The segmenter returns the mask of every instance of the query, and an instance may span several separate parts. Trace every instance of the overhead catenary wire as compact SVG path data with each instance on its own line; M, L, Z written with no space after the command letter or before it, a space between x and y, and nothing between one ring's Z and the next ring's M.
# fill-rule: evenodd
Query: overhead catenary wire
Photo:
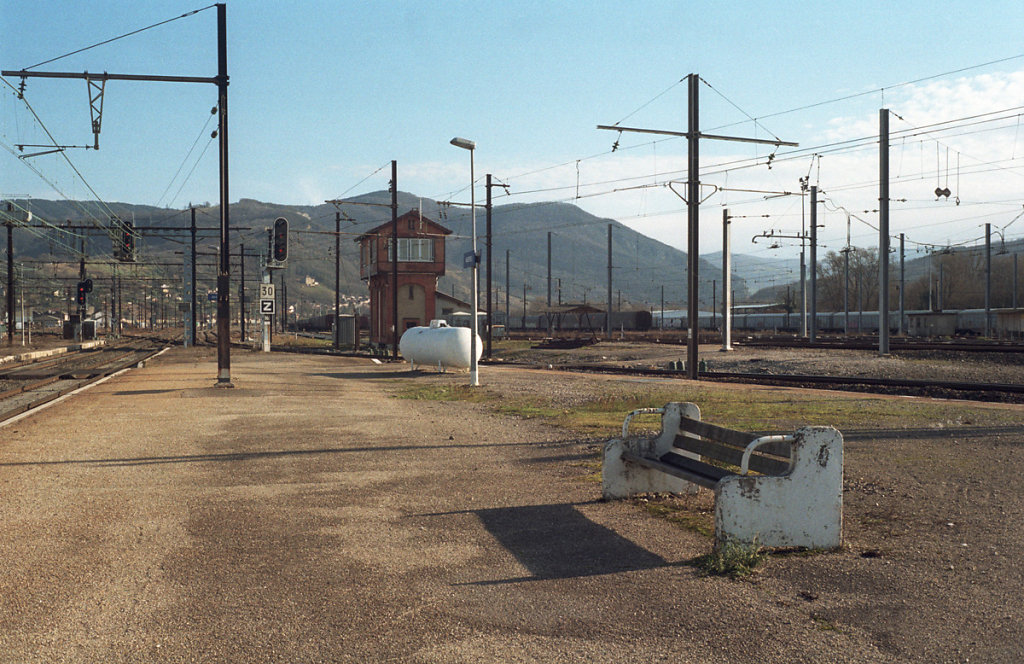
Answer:
M216 7L215 4L188 12L179 16L164 20L154 24L84 47L75 50L49 59L23 69L26 71L90 50L149 30L184 18L192 16L206 10Z

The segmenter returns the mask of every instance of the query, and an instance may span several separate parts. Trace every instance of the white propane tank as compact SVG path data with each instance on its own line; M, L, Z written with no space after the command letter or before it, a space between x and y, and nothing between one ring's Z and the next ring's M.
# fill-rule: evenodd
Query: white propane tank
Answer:
M429 327L418 326L410 328L403 333L399 343L399 349L402 356L412 363L413 369L418 364L436 366L443 368L466 368L470 367L472 330L464 327L451 327L443 320L432 320ZM478 334L477 336L476 356L478 361L482 353L482 343Z

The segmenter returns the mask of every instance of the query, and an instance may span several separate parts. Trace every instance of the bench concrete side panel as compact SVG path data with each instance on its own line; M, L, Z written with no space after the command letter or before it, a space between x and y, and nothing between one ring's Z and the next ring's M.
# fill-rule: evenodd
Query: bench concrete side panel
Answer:
M613 439L605 445L602 462L602 485L604 499L618 499L641 493L695 493L699 487L691 482L637 464L624 461L621 454L627 450L636 455L655 459L672 450L682 417L700 419L699 407L692 403L674 402L666 405L662 418L661 434L653 438ZM698 459L697 455L686 453Z
M731 476L723 478L716 487L715 522L716 541L720 543L726 540L755 541L766 547L804 547L814 549L828 549L840 546L842 539L842 500L843 450L841 433L832 427L805 427L797 430L792 448L792 467L788 474L781 476Z

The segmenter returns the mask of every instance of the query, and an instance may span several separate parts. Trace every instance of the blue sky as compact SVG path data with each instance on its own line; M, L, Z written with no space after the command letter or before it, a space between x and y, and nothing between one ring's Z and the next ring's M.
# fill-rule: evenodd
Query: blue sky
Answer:
M476 140L476 175L491 173L510 185L510 201L567 200L681 248L686 246L684 211L665 181L685 178L685 141L622 134L619 151L610 153L617 134L594 128L601 123L685 131L687 73L702 76L701 127L743 136L774 136L810 147L874 133L883 103L900 116L891 123L894 130L1024 106L1024 2L879 2L797 3L646 2L228 2L231 197L302 205L387 188L390 159L398 160L399 189L432 198L468 200L468 158L448 140L457 135ZM102 200L179 206L218 199L216 141L210 142L214 85L114 82L107 84L100 150L70 150L67 155ZM1009 225L1024 203L1024 141L1017 108L973 134L904 136L893 143L893 197L908 199L893 213L892 228L922 242L970 242L988 221L1010 238L1024 236L1024 220ZM18 69L206 6L202 2L0 0L0 67ZM856 212L851 235L861 247L878 244L870 210L877 207L877 147L812 159L811 155L701 178L721 188L793 191L808 172L829 197L821 236L828 250L846 243L845 209ZM209 10L37 68L41 70L215 76L216 12ZM14 145L48 140L25 107L5 85L0 102L0 195L91 198L91 191L59 155L18 159ZM719 249L722 206L750 220L736 223L734 250L792 256L792 242L773 250L749 238L763 230L800 231L800 200L709 189L702 215L702 252ZM29 79L25 96L59 144L91 144L85 81ZM705 141L701 146L704 168L766 156L770 148ZM955 197L936 201L932 189L954 177L957 159L961 167ZM871 93L783 115L765 116L863 92ZM894 85L969 68L907 86Z

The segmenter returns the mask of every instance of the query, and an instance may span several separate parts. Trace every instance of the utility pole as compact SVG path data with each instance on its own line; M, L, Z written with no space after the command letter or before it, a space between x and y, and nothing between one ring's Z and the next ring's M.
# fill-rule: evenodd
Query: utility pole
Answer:
M900 233L900 280L898 306L899 306L899 319L897 332L901 337L905 332L904 324L905 310L905 237L904 233Z
M731 351L731 319L732 297L731 274L731 218L727 209L723 209L723 241L722 264L723 293L722 310L723 323L722 328L722 346L721 351Z
M228 88L226 18L226 4L217 3L218 52L218 74L216 82L218 88L220 180L220 262L218 272L218 311L218 372L217 387L233 388L230 377L230 263L229 224L228 127Z
M245 248L244 244L240 244L240 274L239 297L240 333L240 341L244 344L246 340L246 325L245 321L246 315L245 284Z
M196 341L196 333L197 323L196 319L197 299L196 266L196 238L197 232L195 207L191 205L191 221L190 225L191 251L191 298L190 302L191 314L190 328L189 332L192 344L195 345Z
M506 249L506 262L505 271L506 275L505 286L505 315L506 337L507 339L510 334L510 330L511 326L510 321L510 273L509 269L510 263L510 250Z
M7 230L7 333L8 345L13 346L13 338L15 323L14 268L13 222L11 215L13 210L13 206L9 201L7 207L8 217L5 222Z
M879 157L879 271L879 356L889 356L889 110L884 108L879 110L879 142L880 146Z
M850 282L849 261L851 249L850 243L852 238L850 237L851 231L850 214L847 212L847 240L846 247L842 250L844 255L844 273L845 277L844 294L844 334L848 337L850 330L850 322L849 318L850 304ZM930 275L929 277L929 294L930 292Z
M812 344L816 341L817 323L816 317L817 309L816 273L817 259L817 186L813 184L810 188L810 310L810 331L809 340Z
M282 327L282 332L284 335L287 331L288 313L288 300L287 277L287 272L288 268L286 264L280 271L280 277L282 296L282 309L281 313Z
M985 267L986 271L984 300L985 314L984 334L987 339L991 336L990 322L991 282L991 223L985 223Z
M399 336L398 329L398 261L398 198L397 175L397 160L391 160L391 206L392 218L391 222L392 240L392 289L392 359L397 361Z
M76 327L76 332L75 337L78 342L84 341L84 325L86 313L86 302L84 301L78 304L79 323ZM81 235L80 247L79 276L79 282L84 282L86 278L85 251L85 235Z
M612 248L613 228L611 222L607 226L607 303L606 326L606 338L611 340L612 332L612 296L613 292L612 269L613 265L612 260Z
M340 351L340 324L339 320L340 308L340 233L341 211L337 210L335 216L336 227L335 234L335 284L334 313L333 332L333 348Z
M688 153L687 195L683 196L669 185L673 192L687 203L688 235L688 289L688 323L690 327L687 345L687 374L690 379L698 379L698 353L696 327L699 276L698 272L699 252L698 240L699 230L700 185L699 174L699 143L701 138L781 146L798 147L797 143L774 140L744 138L700 133L699 127L699 75L691 73L688 77L688 130L684 132L631 128L614 125L598 125L598 129L680 136L687 137Z
M552 295L552 269L551 265L552 245L552 232L548 230L547 235L547 294L546 301L547 311L545 316L547 324L547 335L552 337L552 322L551 317Z
M664 286L662 283L660 290L661 313L660 318L660 325L659 329L664 330L665 301L664 298Z
M486 324L487 330L485 351L487 358L491 359L492 353L493 303L492 298L493 287L492 282L492 203L492 195L491 191L493 186L504 187L507 191L508 185L504 184L492 184L492 174L486 174L486 234L485 247L487 255L486 272Z
M527 304L527 284L524 279L523 288L523 309L522 324L525 332L526 326Z
M699 155L699 77L691 73L688 78L688 129L687 134L688 156L687 189L688 249L687 261L688 265L688 299L687 377L695 381L698 377L698 328L697 324L699 291L699 214L700 192Z

